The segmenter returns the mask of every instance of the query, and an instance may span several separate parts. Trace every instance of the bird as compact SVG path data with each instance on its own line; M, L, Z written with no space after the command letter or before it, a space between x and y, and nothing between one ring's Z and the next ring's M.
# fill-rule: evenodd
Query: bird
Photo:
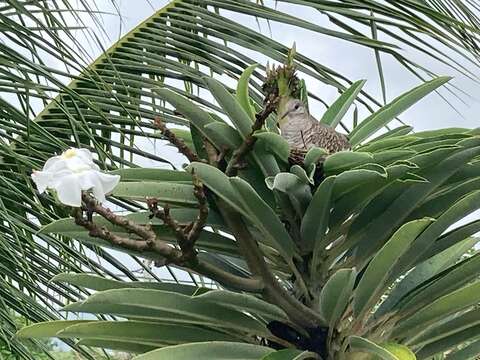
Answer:
M322 124L312 116L309 113L302 101L298 99L289 99L286 104L285 111L281 116L278 122L282 137L286 139L291 148L308 150L313 147L319 147L324 149L330 154L345 150L350 150L351 146L346 135L336 132L332 127Z

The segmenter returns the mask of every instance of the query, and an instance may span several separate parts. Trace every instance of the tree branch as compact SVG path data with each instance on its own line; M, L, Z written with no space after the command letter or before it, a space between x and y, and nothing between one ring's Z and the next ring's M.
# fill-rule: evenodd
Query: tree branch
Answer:
M187 146L183 140L179 138L169 129L167 127L160 117L156 116L154 120L154 125L170 143L176 147L180 153L184 155L190 162L198 162L202 160Z
M257 279L245 278L231 274L209 263L197 258L194 245L205 223L208 213L208 208L203 188L200 183L196 183L195 195L199 201L200 212L195 221L186 227L189 232L184 232L180 224L171 218L167 207L165 224L172 228L176 234L184 236L183 248L179 249L159 239L151 227L138 224L122 216L115 214L109 209L102 206L94 199L87 194L81 195L84 203L84 208L87 212L87 218L83 217L83 211L79 209L74 215L76 224L88 230L90 236L102 239L113 245L119 246L125 249L141 252L146 257L155 260L165 260L164 264L172 264L196 272L201 275L212 279L227 287L250 292L260 292L263 288L263 283ZM96 213L108 220L111 224L119 226L131 233L135 234L138 238L131 238L111 233L106 227L95 224L91 218L91 213ZM158 254L160 258L152 257L152 254Z
M276 105L276 100L268 102L262 112L255 115L256 120L252 126L252 130L250 134L245 138L243 142L237 150L235 150L232 157L228 163L225 173L228 176L235 176L242 161L247 154L252 150L255 143L257 139L254 135L255 132L259 130L263 127L265 122L269 115L275 111Z
M120 226L140 237L140 239L133 239L124 237L119 235L113 234L104 226L99 226L89 219L83 218L81 209L75 213L75 223L83 227L88 230L90 236L102 239L112 244L123 248L140 252L152 251L160 255L172 263L176 263L181 256L181 254L177 249L164 242L157 240L154 232L146 227L141 225L136 224L125 218L112 213L110 209L104 208L85 193L82 197L86 205L88 211L92 211L100 215L113 224Z
M111 223L119 226L137 235L141 238L147 241L153 241L156 236L155 234L149 227L137 224L127 218L118 215L112 212L111 210L100 205L96 200L85 193L82 194L82 199L85 204L87 212L94 212L100 215L106 219Z
M199 236L201 231L205 225L207 221L209 211L208 210L208 206L207 199L206 195L204 191L203 185L194 172L192 172L194 191L194 195L198 201L199 207L199 213L197 217L193 223L189 232L187 236L187 241L192 248L196 240Z
M263 294L265 298L283 309L287 314L291 320L304 327L316 327L320 325L325 325L325 320L317 313L300 302L281 285L276 277L269 268L257 243L249 231L241 216L235 212L226 204L218 198L217 205L226 223L232 231L239 247L246 260L250 270L253 274L264 282Z

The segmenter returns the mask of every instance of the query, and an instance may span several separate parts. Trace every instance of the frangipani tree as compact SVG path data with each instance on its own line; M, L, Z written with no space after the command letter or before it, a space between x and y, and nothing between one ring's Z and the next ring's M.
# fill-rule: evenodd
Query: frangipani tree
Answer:
M83 193L83 211L48 225L41 231L94 242L156 261L158 265L173 264L217 281L226 291L171 284L120 283L90 275L62 274L54 279L98 291L85 300L67 305L63 310L117 316L125 321L59 321L33 325L20 331L20 336L54 336L80 339L80 344L141 353L136 359L193 359L199 352L208 359L286 359L303 358L340 359L344 358L423 359L443 353L480 336L473 321L479 296L477 256L459 261L461 255L475 244L476 221L445 233L452 225L478 208L480 194L473 174L465 175L465 169L475 167L475 158L480 155L480 141L475 131L451 129L399 136L396 129L370 141L365 140L409 106L449 80L441 77L407 92L360 123L349 135L355 150L329 154L318 148L309 149L301 166L289 164L290 148L278 134L261 129L275 108L273 100L266 103L263 111L253 115L249 98L244 94L250 70L240 80L235 97L219 81L204 77L205 84L229 118L224 121L168 89L158 89L159 94L191 123L191 147L169 130L159 116L154 124L191 162L186 171L136 168L115 171L124 179L111 194L145 203L148 209L123 217L100 205L90 194ZM349 90L333 106L345 109L354 101ZM474 355L477 344L467 346ZM321 177L316 170L321 158Z
M476 339L474 312L468 311L476 300L470 282L476 275L474 262L453 264L474 242L475 222L450 233L444 231L474 208L476 136L464 128L410 135L411 127L403 126L367 144L368 137L417 100L447 81L442 77L426 83L360 123L349 135L356 151L329 156L323 165L324 182L312 177L321 150L311 154L302 166L290 167L285 157L289 150L272 132L252 134L253 113L262 113L260 86L263 68L250 68L236 92L237 101L217 82L204 77L212 71L236 80L253 61L230 43L241 46L283 62L288 48L215 12L219 8L299 26L323 34L326 29L250 2L175 1L137 28L83 72L66 88L45 64L28 59L5 45L6 69L5 91L14 91L23 107L20 111L4 100L3 182L7 185L3 196L7 253L21 254L27 245L34 249L27 266L15 258L9 271L2 292L10 299L6 305L37 321L53 317L32 300L41 293L33 284L38 284L71 300L81 299L87 288L98 289L148 287L154 299L143 290L131 289L98 293L85 302L71 305L71 311L113 314L131 319L121 323L51 323L47 332L44 327L25 330L23 336L46 335L81 338L81 344L141 352L165 345L212 341L222 341L160 350L199 355L199 351L233 354L232 341L246 358L291 355L307 349L307 356L358 356L358 351L370 351L387 358L410 347L421 359L454 347L459 343ZM39 225L70 214L48 194L38 196L27 175L33 169L40 169L46 159L73 146L95 150L97 163L103 170L125 168L114 172L123 178L109 200L130 212L133 223L105 225L110 233L129 239L136 232L123 226L152 224L150 230L163 242L177 243L180 229L165 224L165 203L171 204L170 218L180 223L205 225L194 242L187 242L188 257L168 262L211 277L229 290L245 290L251 296L201 290L168 284L120 283L83 275L62 275L71 285L49 281L52 275L64 270L80 272L89 268L103 276L109 271L80 253L57 239L74 238L91 247L132 280L135 276L101 247L126 248L92 236L69 220L55 222L33 237ZM453 6L470 20L461 22L439 3L420 5L416 2L388 5L377 2L336 4L301 3L328 13L333 22L344 25L345 33L327 33L374 49L377 54L390 53L412 71L416 68L390 45L360 34L337 20L336 13L385 33L387 22L361 11L392 15L389 23L413 38L415 32L425 33L451 46L472 61L477 55L478 32L474 15L468 7ZM143 149L144 139L165 139L162 124L187 126L190 130L173 132L197 155L188 171L137 169L139 156L168 164L168 160ZM376 103L356 85L352 88L342 76L299 54L296 58L298 70L344 91L344 95L323 120L337 125L353 100L370 107ZM56 47L34 35L36 30L10 23L8 16L29 13L22 4L9 4L2 19L15 39L42 45L71 65L76 60L65 47ZM260 247L253 252L240 249L235 226L242 225ZM137 304L109 304L122 299L133 301L140 298L148 309L162 297L165 302L153 316ZM32 122L31 97L46 100L59 93ZM128 253L164 262L166 254L129 248ZM142 334L161 334L155 339L131 336L139 322L153 324L155 330L147 325ZM419 323L440 334L415 338L406 327L418 330ZM413 269L379 308L378 302L396 280ZM164 321L187 324L174 334L171 326L160 328ZM208 218L195 223L199 210L208 208ZM14 303L21 295L34 311ZM475 342L456 356L475 353ZM222 202L236 222L227 224ZM456 66L454 60L439 53L436 58ZM90 218L77 215L77 223L88 226ZM436 24L431 25L411 11L421 12ZM269 353L276 347L291 347L278 355ZM148 209L137 200L156 199ZM252 138L259 139L254 147L241 145ZM17 282L28 288L27 292L15 292ZM395 250L395 261L380 261ZM201 186L208 205L199 206L201 195ZM56 311L49 301L61 303L52 295L45 304ZM87 211L103 211L94 202ZM190 234L193 228L180 226L181 232ZM430 269L428 265L433 256L439 262ZM206 92L211 92L219 105L213 104ZM44 252L55 265L42 260ZM437 300L432 309L423 304ZM148 219L156 211L160 218ZM255 105L246 107L248 97Z

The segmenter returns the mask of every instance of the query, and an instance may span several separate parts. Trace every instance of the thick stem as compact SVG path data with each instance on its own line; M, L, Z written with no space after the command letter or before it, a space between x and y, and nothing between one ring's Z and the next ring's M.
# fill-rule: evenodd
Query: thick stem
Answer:
M260 279L252 278L245 278L237 276L223 270L201 260L197 259L196 263L188 264L188 268L197 272L200 274L216 281L224 286L238 290L250 292L259 292L263 291L264 286L262 281Z
M225 221L233 233L236 239L240 250L244 256L251 272L256 276L262 279L264 283L263 295L269 301L275 304L284 310L292 321L305 328L313 328L321 325L325 325L325 322L318 313L309 308L302 303L291 294L283 287L267 265L257 243L248 230L243 220L238 213L231 210L227 205L218 199L217 204Z

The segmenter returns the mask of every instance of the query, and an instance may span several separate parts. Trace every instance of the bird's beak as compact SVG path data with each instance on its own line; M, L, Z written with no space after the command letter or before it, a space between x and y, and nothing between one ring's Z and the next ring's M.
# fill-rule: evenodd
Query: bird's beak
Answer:
M280 120L282 120L292 111L290 110L288 111L287 111L281 116Z

